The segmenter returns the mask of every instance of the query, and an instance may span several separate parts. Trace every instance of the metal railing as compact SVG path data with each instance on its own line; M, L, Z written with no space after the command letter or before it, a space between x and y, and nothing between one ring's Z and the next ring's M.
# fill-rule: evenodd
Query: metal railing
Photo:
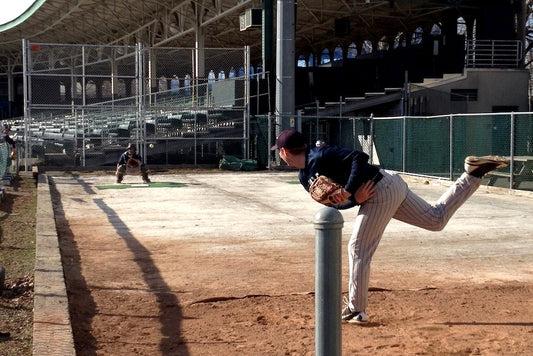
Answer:
M466 52L465 65L469 68L519 68L523 52L523 47L522 42L518 41L498 40L468 40L466 44Z

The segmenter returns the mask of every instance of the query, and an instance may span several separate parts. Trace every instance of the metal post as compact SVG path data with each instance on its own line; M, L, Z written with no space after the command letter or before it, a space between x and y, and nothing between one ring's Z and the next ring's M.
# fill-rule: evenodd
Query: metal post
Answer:
M372 164L374 164L374 145L373 141L374 135L374 122L373 113L372 113L369 118L370 132L369 139L370 137L370 147L368 148L369 150L370 155L369 155L371 165Z
M340 301L341 291L341 247L343 220L341 213L333 208L328 207L320 210L315 216L314 224L315 228L315 339L315 356L335 356L341 355L341 305Z
M450 154L449 161L449 177L450 181L453 181L453 174L454 154L454 115L450 115L449 118L449 156Z
M352 118L352 141L353 149L356 149L357 147L356 140L357 142L356 133L356 120L359 120L356 118Z
M515 142L515 116L514 112L511 113L510 124L511 125L510 132L510 165L509 170L510 168L510 174L509 189L513 189L514 187L514 160L515 148L514 150Z
M138 152L141 152L143 159L146 164L146 155L139 148L140 140L144 138L141 131L144 125L145 119L145 94L146 89L145 84L145 57L146 53L144 47L142 43L136 43L136 53L135 57L136 65L136 71L135 75L137 83L136 104L136 130L135 141ZM149 54L150 58L151 56L150 52Z
M243 115L244 124L243 127L244 131L243 134L243 155L245 159L249 159L250 133L250 91L251 93L250 84L250 73L251 61L250 46L244 46L245 68L244 87L245 93L244 101L245 109Z
M295 59L295 28L296 2L293 0L278 0L276 8L277 13L276 20L276 32L277 36L276 45L276 75L276 100L275 113L279 120L278 122L280 131L290 128L290 121L295 113Z
M86 166L86 142L87 144L86 135L86 131L87 129L85 119L85 110L87 102L87 94L86 90L87 86L86 69L86 46L82 46L82 105L81 115L82 119L82 140L83 144L82 147L82 151L81 166L84 167Z
M402 120L402 172L406 172L406 157L407 145L406 140L407 142L406 136L407 132L407 118L404 116Z
M267 125L268 129L267 136L267 151L268 159L267 168L269 171L272 167L272 151L270 151L270 147L272 146L272 118L270 110L268 113ZM273 159L276 159L275 155Z
M24 39L22 41L23 71L23 97L24 105L24 151L25 167L25 171L31 171L32 162L31 162L31 148L32 146L30 142L30 132L31 110L30 108L31 98L30 66L31 62L30 60L29 41Z

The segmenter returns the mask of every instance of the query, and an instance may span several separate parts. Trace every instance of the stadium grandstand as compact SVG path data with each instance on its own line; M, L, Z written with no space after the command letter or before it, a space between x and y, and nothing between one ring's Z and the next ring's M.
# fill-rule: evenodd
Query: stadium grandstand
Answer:
M326 138L332 143L355 142L362 146L361 136L368 135L368 118L400 116L424 116L483 113L528 112L530 72L526 67L526 31L531 1L485 0L431 0L285 1L281 0L155 1L36 0L21 16L0 26L0 117L13 126L13 134L22 147L25 166L36 160L50 165L73 166L113 165L118 155L129 142L135 142L150 164L214 164L226 155L256 160L261 168L269 166L273 158L267 149L276 133L287 127L298 127L312 138Z

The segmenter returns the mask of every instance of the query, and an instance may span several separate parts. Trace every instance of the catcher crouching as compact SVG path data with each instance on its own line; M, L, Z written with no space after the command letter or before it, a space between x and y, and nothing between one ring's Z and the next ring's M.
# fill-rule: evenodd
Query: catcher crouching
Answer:
M118 160L116 172L116 182L121 183L125 174L126 174L128 168L140 168L140 172L144 183L150 183L150 180L148 176L148 170L146 166L143 162L142 157L136 153L136 148L134 144L130 143L128 146L126 152L122 153Z

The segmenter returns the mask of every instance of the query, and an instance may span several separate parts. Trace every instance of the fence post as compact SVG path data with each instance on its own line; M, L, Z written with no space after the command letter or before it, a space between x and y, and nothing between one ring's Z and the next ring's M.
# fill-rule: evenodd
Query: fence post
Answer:
M315 228L315 352L316 356L341 356L341 305L340 301L341 291L341 247L343 220L341 213L333 208L328 207L320 210L315 216L314 224Z
M407 141L406 137L407 133L407 125L406 120L407 122L406 116L403 116L402 123L402 172L406 172L407 171L406 162L406 157L407 145L406 141Z
M515 116L513 111L511 114L510 123L511 127L510 128L510 168L509 166L510 172L509 189L513 189L514 187L514 166L515 144Z
M454 116L452 113L449 117L449 131L450 129L449 136L449 156L450 154L449 161L449 177L450 181L453 181L454 177L453 176L454 154Z

